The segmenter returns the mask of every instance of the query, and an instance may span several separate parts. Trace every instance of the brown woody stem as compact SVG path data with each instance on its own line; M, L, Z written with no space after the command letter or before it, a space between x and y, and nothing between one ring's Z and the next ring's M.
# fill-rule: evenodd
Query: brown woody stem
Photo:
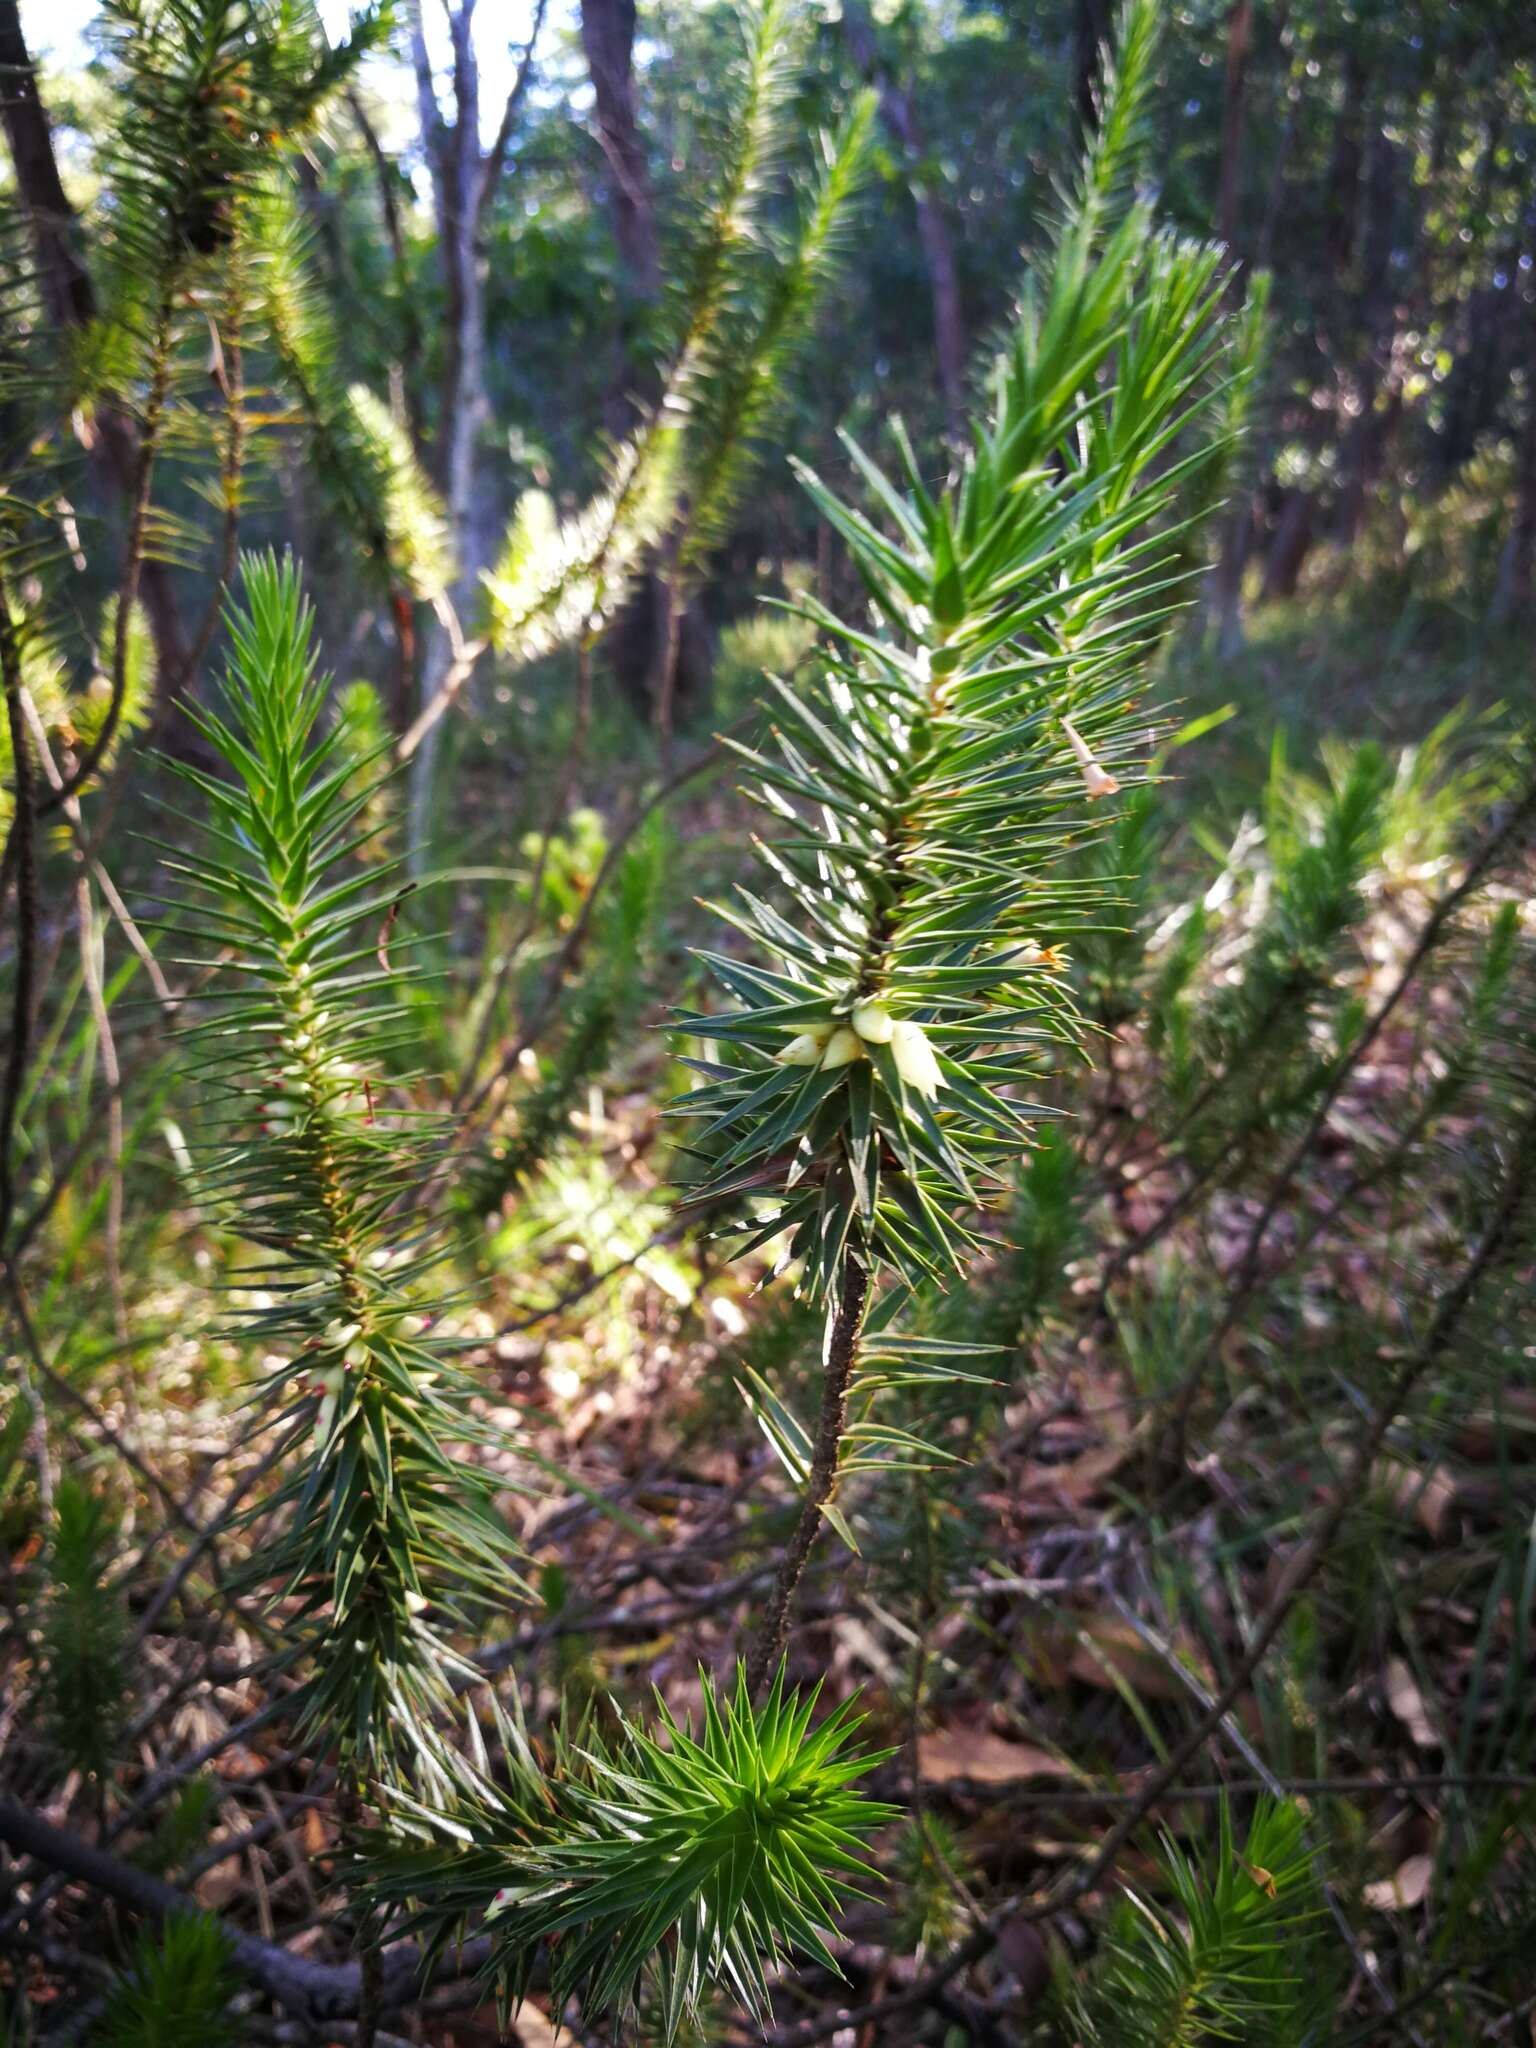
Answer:
M745 1670L751 1694L761 1693L783 1656L788 1639L791 1605L822 1523L822 1512L835 1484L841 1442L846 1427L849 1390L869 1297L869 1272L850 1254L844 1260L838 1301L830 1316L825 1346L822 1401L806 1490L797 1521L783 1553Z

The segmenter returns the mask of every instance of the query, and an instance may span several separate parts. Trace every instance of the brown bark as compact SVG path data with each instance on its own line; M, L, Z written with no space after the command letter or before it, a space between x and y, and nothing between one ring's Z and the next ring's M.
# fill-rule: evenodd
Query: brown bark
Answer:
M37 88L36 73L22 33L17 0L0 0L0 115L34 249L43 308L62 329L81 329L97 316L97 298L85 255L79 218L62 185L48 119ZM162 563L144 561L138 586L154 639L162 695L173 694L188 684L188 650L174 587ZM89 451L119 497L131 502L139 475L138 435L130 419L106 408L97 414Z
M1262 597L1266 600L1295 596L1302 570L1315 538L1316 505L1311 493L1298 488L1286 491L1265 564Z
M622 272L623 310L604 410L610 431L620 436L632 427L637 411L653 390L653 372L636 343L638 333L662 289L658 225L645 144L638 117L633 61L636 14L635 0L580 0L580 34L593 90L596 134L608 168L607 203Z
M1072 51L1074 99L1084 134L1092 134L1097 130L1099 115L1098 85L1102 71L1104 50L1112 38L1112 10L1107 0L1075 0L1072 31Z
M843 1437L847 1424L849 1391L858 1354L859 1341L869 1303L870 1277L852 1254L846 1254L836 1304L830 1316L825 1347L821 1406L806 1487L797 1521L782 1554L746 1666L748 1690L759 1695L771 1681L786 1649L793 1600L823 1522L823 1511L834 1490Z
M39 94L34 67L23 39L17 0L0 0L0 109L20 195L38 259L39 283L45 309L60 326L81 327L95 316L95 291L82 248L79 219L63 188L57 166L48 119Z
M1216 236L1232 252L1237 248L1242 152L1246 121L1246 88L1253 27L1253 0L1234 0L1228 16L1218 182L1215 211Z
M848 0L843 19L849 49L858 67L878 90L881 117L907 168L920 245L929 282L938 382L951 428L957 430L963 425L968 351L955 254L949 222L926 162L925 146L911 82L894 77L880 57L873 22L860 0Z
M1536 292L1526 301L1524 322L1527 372L1524 411L1516 446L1515 469L1515 511L1512 526L1501 553L1489 621L1496 626L1506 626L1531 614L1536 594Z
M609 204L615 238L631 291L648 302L658 296L661 284L658 229L646 153L637 115L633 62L636 15L635 0L581 0L580 32L594 93L597 135L610 171Z
M1353 257L1358 237L1358 204L1363 155L1363 120L1368 78L1364 60L1351 48L1344 60L1341 101L1326 181L1329 211L1326 253L1330 263L1338 269L1348 264Z

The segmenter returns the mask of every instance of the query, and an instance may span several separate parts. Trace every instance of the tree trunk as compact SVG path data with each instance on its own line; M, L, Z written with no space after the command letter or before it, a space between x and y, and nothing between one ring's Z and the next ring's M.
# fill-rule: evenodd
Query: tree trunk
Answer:
M1225 528L1219 559L1210 574L1206 614L1209 630L1213 630L1216 650L1221 660L1232 660L1242 649L1244 642L1242 602L1244 577L1252 549L1255 527L1253 506L1246 492L1237 498Z
M1398 325L1391 266L1398 193L1398 153L1385 130L1386 107L1376 108L1366 136L1362 174L1362 217L1359 242L1358 328L1362 338L1361 368L1356 381L1357 412L1343 438L1340 454L1342 486L1334 523L1334 538L1343 549L1352 547L1364 518L1372 485L1380 471L1385 450L1402 408L1400 377L1394 369L1394 339Z
M1295 596L1302 570L1314 540L1316 505L1311 493L1297 487L1285 493L1265 564L1262 594L1265 601Z
M1241 165L1246 116L1246 87L1253 26L1253 0L1234 0L1228 18L1218 180L1215 211L1216 238L1225 244L1230 256L1237 248L1241 182Z
M1329 212L1326 247L1327 259L1335 269L1342 269L1352 260L1358 238L1359 191L1363 156L1363 112L1368 80L1364 61L1355 49L1349 49L1344 59L1342 97L1327 175L1327 199Z
M965 384L968 350L953 242L946 214L925 162L924 142L911 83L894 77L881 61L873 23L861 0L848 0L843 17L848 46L857 66L878 89L881 117L907 168L913 198L920 246L928 275L938 381L951 431L960 431L965 417Z
M637 115L633 61L636 14L635 0L580 0L580 33L594 94L597 136L608 166L608 207L623 273L627 303L608 400L611 427L621 432L631 424L635 405L651 374L635 349L635 330L661 294L658 226L645 146Z
M423 143L431 174L447 312L438 424L432 466L445 502L458 572L448 600L468 633L479 597L480 578L491 553L490 532L476 488L479 440L490 417L487 371L485 221L529 79L546 6L540 1L491 152L485 155L481 145L480 80L473 38L475 0L463 0L450 12L454 120L446 122L438 102L418 2L411 15L411 40ZM409 839L413 863L423 858L430 834L432 789L443 721L430 725L412 758ZM440 628L429 635L422 666L421 699L424 708L440 694L453 659L449 635Z
M1523 417L1516 447L1515 472L1516 503L1513 524L1501 554L1490 611L1490 623L1501 628L1530 615L1536 591L1536 387L1536 293L1526 304L1525 329L1527 376Z
M1097 129L1099 117L1098 86L1102 68L1104 51L1112 36L1112 15L1108 0L1076 0L1073 17L1072 36L1073 93L1083 133L1092 135Z
M37 89L36 73L22 33L17 0L0 0L0 114L36 256L40 295L49 318L64 330L85 328L97 315L97 297L84 252L79 219L62 185L46 112ZM161 696L174 695L189 684L189 653L174 588L165 565L151 559L141 565L139 587L156 650ZM127 500L137 484L138 434L128 417L106 409L98 413L88 449L116 495Z

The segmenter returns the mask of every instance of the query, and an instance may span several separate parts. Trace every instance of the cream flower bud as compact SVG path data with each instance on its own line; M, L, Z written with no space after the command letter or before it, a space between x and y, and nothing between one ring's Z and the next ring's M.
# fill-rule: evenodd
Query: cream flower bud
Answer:
M814 1067L819 1063L824 1049L825 1039L812 1032L805 1032L794 1037L776 1056L778 1063L790 1066Z
M1120 788L1118 780L1104 769L1070 721L1062 718L1061 725L1082 773L1087 794L1091 800L1117 793Z
M361 1325L356 1321L349 1321L338 1318L332 1320L326 1327L322 1334L323 1340L327 1345L343 1348L352 1342L361 1332Z
M359 1339L348 1344L344 1353L344 1361L347 1366L354 1369L364 1367L369 1361L371 1353L367 1342Z
M942 1076L931 1043L921 1026L907 1019L894 1025L890 1042L895 1065L903 1081L918 1093L929 1099L934 1097L942 1083Z
M842 1026L832 1032L820 1061L821 1067L829 1069L842 1067L866 1056L864 1041L855 1030Z
M891 1041L895 1025L889 1011L879 1002L868 1002L859 1005L852 1013L852 1026L862 1040L871 1044L885 1044Z

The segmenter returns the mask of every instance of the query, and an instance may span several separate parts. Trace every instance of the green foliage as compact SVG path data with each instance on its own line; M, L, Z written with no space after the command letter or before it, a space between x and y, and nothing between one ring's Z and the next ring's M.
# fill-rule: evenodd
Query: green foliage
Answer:
M70 675L70 661L37 619L25 615L15 620L23 681L37 714L38 723L62 769L71 766L75 755L93 746L103 731L113 692L108 673L115 629L116 606L108 606L92 656L90 675L81 689ZM109 769L126 739L146 728L152 713L156 679L155 655L142 607L132 606L125 640L122 695L119 713L100 759ZM9 822L13 806L13 768L9 722L0 723L0 829Z
M532 490L520 499L496 564L486 577L492 642L500 652L522 663L601 630L619 608L651 551L669 536L678 572L689 572L725 537L796 356L843 246L850 210L867 165L873 109L867 97L858 98L835 137L822 140L816 175L796 230L782 246L766 222L777 172L796 130L791 103L803 60L810 15L790 0L741 0L740 41L724 157L715 194L684 271L673 358L659 399L637 431L611 456L603 486L580 511L563 519L546 493Z
M848 1255L867 1268L890 1264L911 1283L963 1270L978 1239L967 1217L997 1190L1031 1133L1027 1095L1082 1038L1055 948L1094 918L1095 891L1067 872L1062 854L1094 829L1086 810L1136 769L1136 693L1168 612L1168 545L1157 526L1213 449L1193 430L1220 380L1226 350L1215 252L1154 234L1142 207L1114 217L1121 153L1097 154L1040 294L1029 291L990 381L990 402L959 472L934 496L898 422L896 482L849 443L875 516L843 503L807 474L806 489L847 546L873 604L870 631L805 605L832 642L814 691L773 685L779 723L772 752L732 743L784 835L764 856L787 910L743 890L740 909L716 908L769 964L713 952L704 956L740 1009L681 1021L717 1051L694 1063L706 1082L678 1107L699 1119L697 1202L737 1206L749 1245L785 1234L807 1291L827 1299ZM1153 7L1141 5L1130 22L1107 126L1146 91Z
M836 134L820 138L816 175L789 246L761 255L756 238L742 236L743 252L725 281L723 318L705 329L693 378L680 396L689 414L685 484L686 518L678 559L682 572L698 571L710 551L725 541L780 401L787 376L810 330L820 300L835 277L853 223L857 193L868 171L875 107L873 94L858 95ZM765 34L773 27L764 9Z
M475 1216L488 1213L541 1166L565 1132L584 1091L603 1076L623 1030L632 1020L644 987L644 971L653 941L668 841L659 826L640 833L622 857L594 920L587 953L588 965L568 1003L561 1038L552 1055L541 1062L538 1080L515 1100L515 1131L491 1145L485 1157L466 1170L460 1184L464 1199ZM546 896L560 877L555 862L546 861L544 883Z
M128 1970L109 1996L90 2038L101 2048L201 2048L223 2031L227 2009L236 1988L224 1933L212 1917L189 1914L167 1920L157 1934L143 1933L139 1938Z
M1002 1251L981 1295L981 1326L974 1331L978 1339L1014 1349L1034 1335L1063 1292L1067 1268L1084 1244L1088 1179L1074 1132L1064 1123L1042 1124L1017 1179Z
M605 487L577 514L561 520L549 495L535 490L521 497L495 566L486 576L492 642L500 654L525 663L597 628L619 607L645 554L665 530L674 509L679 460L679 427L672 415L659 416L614 455Z
M57 1487L54 1524L47 1556L47 1587L41 1613L42 1697L50 1742L69 1766L101 1779L111 1765L121 1734L121 1716L127 1693L124 1610L120 1594L108 1581L118 1531L106 1504L75 1478L66 1474Z
M121 95L116 126L104 156L116 203L108 247L118 272L138 274L134 293L162 290L180 262L212 257L227 249L238 231L238 211L252 198L276 138L292 147L325 99L342 85L364 53L381 45L388 24L381 9L357 16L350 36L334 48L327 43L316 15L269 0L104 0L101 31L115 65Z
M1390 766L1381 748L1368 744L1335 763L1338 775L1316 806L1293 803L1281 753L1275 755L1262 838L1246 830L1236 848L1231 880L1215 894L1218 900L1238 888L1243 864L1261 853L1263 884L1246 897L1250 920L1240 942L1238 971L1201 977L1199 1000L1190 995L1211 945L1208 912L1193 911L1163 970L1154 1003L1154 1041L1170 1046L1175 1097L1184 1096L1184 1143L1199 1157L1215 1147L1223 1157L1303 1107L1321 1071L1306 1058L1315 1022L1336 1008L1341 957L1362 914L1361 886L1380 858ZM1244 1100L1240 1117L1212 1107L1215 1090L1240 1081Z
M262 330L272 345L284 390L292 394L321 486L389 592L428 603L442 596L454 576L452 550L441 500L421 469L403 427L371 391L346 377L334 310L315 277L312 227L301 213L291 185L278 173L265 180L250 211L256 305Z
M226 781L180 768L205 801L201 850L170 862L201 943L231 948L212 1009L187 1042L216 1116L217 1141L203 1173L205 1195L264 1256L259 1271L272 1305L249 1310L242 1327L276 1363L256 1390L264 1414L296 1447L276 1503L286 1526L251 1566L292 1603L284 1615L297 1650L312 1652L302 1722L369 1766L409 1753L430 1774L434 1752L430 1718L458 1664L446 1636L478 1598L501 1602L516 1584L492 1475L461 1453L482 1434L450 1345L427 1329L436 1249L414 1210L435 1130L390 1066L401 1047L395 989L402 970L383 956L399 901L391 864L356 863L369 797L343 747L344 726L319 730L329 682L316 672L309 619L293 568L255 557L244 562L245 609L229 615L232 656L221 709L191 713L234 776Z
M453 560L443 505L418 463L405 429L382 400L360 383L348 388L347 399L359 465L388 546L388 565L396 581L417 599L429 602L444 595L453 575Z
M1171 1907L1131 1891L1108 1928L1085 1991L1067 1990L1065 2000L1077 2037L1089 2048L1194 2048L1194 2044L1236 2040L1252 2048L1295 2048L1307 2038L1307 2017L1321 2018L1326 1989L1309 1923L1320 1909L1300 1812L1293 1804L1265 1801L1258 1806L1240 1850L1225 1801L1210 1863L1203 1868L1166 1837L1160 1862L1172 1896Z
M525 1997L538 1962L547 1961L556 2009L579 1996L584 2015L631 2013L649 1977L661 2044L671 2043L722 1983L756 2015L767 2011L767 1973L794 1949L837 1971L822 1934L844 1900L872 1874L862 1859L862 1838L892 1815L851 1788L881 1758L848 1747L861 1718L848 1702L813 1726L818 1691L786 1694L782 1671L760 1704L750 1701L742 1675L726 1695L704 1674L701 1726L678 1725L659 1698L657 1737L627 1722L614 1745L588 1724L560 1742L548 1774L536 1762L519 1727L504 1724L509 1766L507 1783L478 1782L448 1811L417 1808L401 1818L424 1836L424 1846L386 1854L373 1881L379 1903L411 1903L410 1929L428 1929L436 1947L481 1912L494 1949L488 1970L513 2008Z
M893 1860L893 1881L899 1888L899 1915L893 1937L897 1947L923 1955L941 1952L962 1937L965 1930L965 1902L963 1888L969 1875L968 1860L952 1828L936 1815L924 1814L908 1822L899 1836Z
M360 678L336 690L334 714L339 733L338 760L349 763L352 771L346 794L360 794L365 800L358 817L359 832L358 857L364 860L384 860L391 853L389 835L395 818L394 790L390 781L380 778L379 767L392 742L383 700L374 684Z
M210 538L217 544L219 574L246 496L243 472L251 440L272 415L246 403L244 353L263 337L252 317L251 277L268 269L262 235L275 159L300 145L327 103L388 33L382 8L359 13L349 35L332 47L314 10L279 0L104 0L95 29L111 87L110 118L94 123L89 167L96 189L83 217L91 261L77 298L78 317L61 331L35 306L5 376L7 397L27 407L26 472L5 547L10 568L43 579L58 622L74 616L71 576L89 565L71 505L76 442L106 452L128 497L126 593L134 596L146 561L187 569L209 566ZM137 688L125 674L132 656L113 631L95 723L102 741L119 742L122 709ZM169 457L194 500L207 500L221 515L217 522L168 500Z
M205 1843L215 1820L220 1793L218 1781L210 1775L200 1775L181 1787L149 1836L136 1851L133 1859L140 1867L162 1876L176 1873Z
M722 722L733 722L756 701L765 672L787 678L812 656L817 636L814 622L778 607L762 607L733 622L722 631L712 677L712 698Z

